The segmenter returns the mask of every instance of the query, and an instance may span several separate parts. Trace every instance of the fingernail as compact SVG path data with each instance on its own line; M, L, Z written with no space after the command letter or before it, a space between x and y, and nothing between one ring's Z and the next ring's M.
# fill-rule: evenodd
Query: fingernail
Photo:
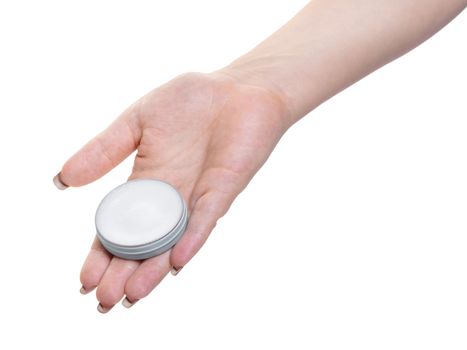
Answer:
M80 289L80 293L84 295L88 294L91 290L86 290L83 285Z
M174 267L171 269L171 273L174 277L175 276L182 270L183 266L181 267Z
M64 190L68 188L70 186L66 185L61 179L60 174L59 172L53 179L53 182L56 187L60 190Z
M97 307L97 311L103 314L104 314L111 310L111 308L108 308L104 307L100 302Z
M138 300L132 301L131 301L126 297L125 297L122 302L122 305L126 308L131 308L134 304L138 302Z

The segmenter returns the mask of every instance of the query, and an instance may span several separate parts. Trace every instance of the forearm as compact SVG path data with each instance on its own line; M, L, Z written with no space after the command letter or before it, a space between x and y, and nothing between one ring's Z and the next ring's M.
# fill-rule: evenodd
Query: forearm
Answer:
M261 86L275 92L283 99L292 122L297 120L323 102L348 86L415 47L438 31L464 9L467 4L467 0L313 0L284 26L250 52L239 58L221 71L241 81Z

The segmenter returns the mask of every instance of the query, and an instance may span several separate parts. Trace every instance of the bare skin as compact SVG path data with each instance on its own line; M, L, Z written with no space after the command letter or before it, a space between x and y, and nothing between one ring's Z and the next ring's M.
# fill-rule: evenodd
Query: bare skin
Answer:
M96 180L114 167L137 148L137 153L130 178L151 178L160 179L172 184L180 191L189 207L190 219L187 231L172 251L142 262L126 260L111 256L96 239L82 269L81 280L85 292L96 288L101 311L107 311L124 296L132 303L146 296L165 276L174 267L178 270L188 262L204 243L219 218L225 214L235 197L240 193L267 158L277 142L289 125L281 97L265 89L234 83L231 78L223 75L190 73L183 75L156 89L135 103L116 120L110 127L94 139L64 165L59 178L69 186L81 186Z
M282 28L254 49L225 68L210 74L190 73L183 75L152 91L128 108L109 128L92 140L66 162L55 181L58 186L82 186L100 178L133 152L137 151L131 178L155 178L169 182L180 191L188 204L190 218L187 231L174 248L160 256L142 261L130 261L111 256L96 239L81 271L82 293L86 293L97 287L98 310L105 313L126 295L123 304L128 307L149 294L173 268L176 273L198 252L220 218L266 160L283 133L294 123L321 103L351 84L418 45L444 26L466 7L467 0L314 0Z

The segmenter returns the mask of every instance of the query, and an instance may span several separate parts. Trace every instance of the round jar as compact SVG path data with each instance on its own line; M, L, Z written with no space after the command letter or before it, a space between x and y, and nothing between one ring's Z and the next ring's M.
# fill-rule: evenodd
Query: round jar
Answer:
M187 207L182 197L175 188L165 182L151 179L135 179L127 182L115 188L104 197L96 211L95 222L98 238L107 251L114 255L125 259L138 260L145 259L159 255L172 248L181 237L186 227L188 219Z

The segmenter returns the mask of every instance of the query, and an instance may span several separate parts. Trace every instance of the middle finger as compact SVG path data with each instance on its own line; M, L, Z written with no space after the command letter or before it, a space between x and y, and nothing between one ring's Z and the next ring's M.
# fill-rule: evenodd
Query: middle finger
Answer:
M127 281L140 264L140 261L122 259L114 256L103 276L97 288L96 295L99 302L98 309L102 314L110 310L124 295L124 288Z

